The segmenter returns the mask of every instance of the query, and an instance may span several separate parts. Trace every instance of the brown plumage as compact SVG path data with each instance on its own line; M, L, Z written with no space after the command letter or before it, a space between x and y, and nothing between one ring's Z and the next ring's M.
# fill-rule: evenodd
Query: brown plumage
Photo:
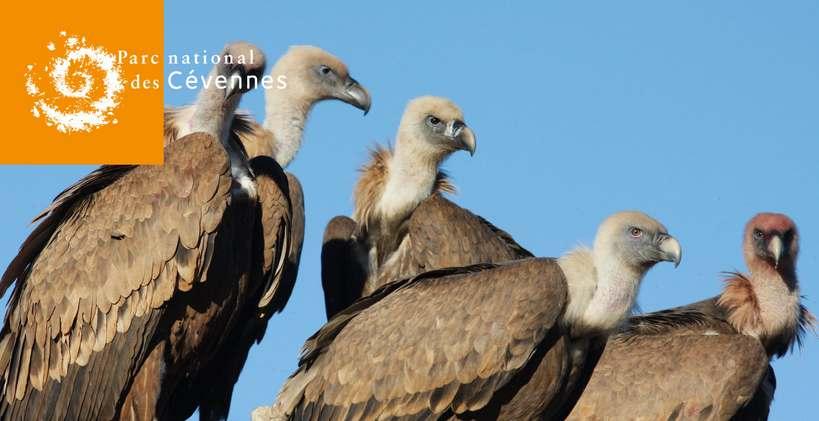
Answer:
M355 221L345 216L335 216L326 226L323 237L321 255L321 274L326 316L330 318L348 306L360 297L367 277L366 266L366 258L356 242L354 235L357 227Z
M370 163L364 166L354 193L355 203L354 218L359 226L360 236L367 244L369 251L374 257L370 263L375 268L381 265L397 247L401 237L398 227L412 212L419 203L440 189L452 189L445 174L440 171L440 164L456 150L465 150L475 153L475 137L471 129L464 123L463 113L453 102L444 98L427 96L414 99L408 104L402 117L393 151L381 148L375 150Z
M328 319L360 297L367 295L381 285L393 280L406 278L430 270L450 267L467 266L483 262L497 263L534 256L521 246L507 233L493 225L483 218L457 205L439 194L434 194L419 204L405 224L404 240L389 264L382 267L380 272L367 283L368 274L367 255L355 235L357 224L349 217L337 216L326 227L322 250L322 279Z
M253 283L263 291L253 301L245 304L236 316L237 328L231 331L229 336L222 339L225 344L197 376L186 378L175 391L169 419L188 419L198 407L201 420L212 420L225 419L229 412L233 389L243 368L252 346L262 340L271 316L283 310L295 285L302 248L304 231L304 207L301 186L296 177L286 173L269 157L257 157L250 162L256 176L259 196L257 228L255 242L264 246L255 248L250 252L254 274ZM290 216L286 219L287 225L282 225L282 216ZM285 251L287 255L279 255L280 251Z
M354 299L370 293L388 281L409 277L429 269L503 261L532 255L515 244L509 237L480 218L441 197L442 193L453 193L456 189L439 165L453 152L462 149L475 152L475 135L464 123L463 114L457 106L447 99L435 97L420 97L410 102L402 117L394 150L380 147L373 150L370 161L362 167L360 177L354 192L355 206L353 218L336 217L326 227L322 257L322 279L328 317L350 304ZM492 255L487 257L482 251L493 246ZM482 249L471 250L467 245L474 245ZM437 255L431 256L428 250L437 250Z
M160 325L179 307L169 304L176 290L207 283L218 231L222 225L230 194L230 175L227 156L213 137L195 134L182 139L167 150L165 165L137 167L94 193L72 199L70 209L59 209L63 216L47 217L37 229L49 232L48 240L37 247L28 248L38 238L31 236L22 249L29 253L19 257L20 266L10 266L3 279L3 286L16 281L0 343L4 390L0 413L6 419L111 419L117 416L119 402L125 395L142 362L153 347ZM202 158L192 162L190 155Z
M263 244L259 218L275 220L280 234L290 232L292 207L281 192L270 216L259 210L238 178L249 174L249 165L223 128L228 126L240 97L232 92L245 92L247 84L220 89L216 84L201 93L186 126L191 132L166 146L163 166L104 166L64 191L39 218L40 222L0 280L0 291L14 285L0 341L0 370L3 389L0 412L3 419L165 419L176 405L171 401L182 378L196 377L224 345L224 338L232 334L244 302L254 307L262 294L261 269L255 269L251 257L271 245ZM246 76L254 73L254 68L225 64L217 64L210 75ZM244 54L252 48L258 56L262 53L249 44L239 43L228 46L224 55ZM271 255L274 261L283 261L285 253L277 242Z
M776 383L769 361L773 356L781 356L799 342L803 331L815 323L813 316L801 305L795 268L798 251L798 233L795 225L786 215L762 213L749 220L743 238L743 250L750 274L731 274L720 296L686 306L630 318L628 328L610 338L602 356L571 415L570 419L664 419L669 418L734 419L767 419Z
M307 46L292 47L275 63L270 74L274 81L284 78L287 82L287 88L276 86L266 90L266 118L261 126L249 114L235 113L231 128L231 140L241 145L256 178L260 216L259 226L263 248L254 250L253 262L260 262L262 273L256 273L265 290L255 303L245 307L237 317L237 322L241 329L234 330L224 342L231 345L213 359L214 363L201 371L201 375L188 377L176 391L172 418L187 419L198 406L201 419L223 419L228 415L233 389L252 346L263 338L270 317L284 308L295 285L304 234L304 201L300 183L295 175L282 171L295 157L302 142L302 129L313 106L322 100L337 99L368 112L370 106L369 93L349 73L346 65L337 58L319 48ZM165 111L166 144L172 142L185 128L190 115L190 108L178 108ZM286 209L289 215L288 226L282 226L278 220L281 211ZM286 259L280 259L276 253L282 250L287 251Z
M485 264L429 271L409 279L388 283L339 313L306 342L297 372L285 384L274 407L256 411L255 419L389 419L396 416L408 419L470 418L525 419L547 419L562 410L563 398L572 391L573 354L591 337L604 335L625 317L644 273L659 260L680 261L679 244L654 220L640 213L619 213L607 219L600 227L593 251L580 249L557 260L532 258L499 264ZM593 255L594 268L581 270L577 255ZM601 297L597 293L625 298L623 302ZM616 316L604 320L598 314L612 315ZM640 229L638 238L628 235Z

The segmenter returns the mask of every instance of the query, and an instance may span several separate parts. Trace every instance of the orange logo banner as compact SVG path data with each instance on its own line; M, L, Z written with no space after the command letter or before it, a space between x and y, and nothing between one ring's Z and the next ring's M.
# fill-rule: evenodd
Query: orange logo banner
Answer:
M154 164L162 162L163 86L163 2L156 0L143 1L136 9L133 3L96 0L80 0L67 2L46 2L33 11L31 2L13 2L6 6L9 22L2 27L7 51L2 69L2 85L6 103L3 111L5 132L0 150L0 164Z

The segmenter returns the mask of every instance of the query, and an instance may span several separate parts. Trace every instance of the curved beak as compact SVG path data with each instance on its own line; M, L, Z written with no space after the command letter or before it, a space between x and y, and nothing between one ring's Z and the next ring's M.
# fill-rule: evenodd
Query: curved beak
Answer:
M779 235L774 235L769 241L767 248L773 257L776 268L777 267L783 251L783 241Z
M240 67L229 73L229 74L225 90L225 101L231 98L237 94L243 92L243 85L242 81L245 76L243 72Z
M354 79L349 76L345 84L344 90L338 99L364 111L364 115L368 114L371 104L371 98L369 92Z
M681 261L682 253L681 246L677 239L670 236L666 236L661 242L659 247L661 254L661 259L664 261L673 262L675 267L678 267Z
M473 157L476 149L476 136L472 130L462 122L458 121L450 121L447 126L444 134L449 138L456 142L458 149L464 150L469 152Z

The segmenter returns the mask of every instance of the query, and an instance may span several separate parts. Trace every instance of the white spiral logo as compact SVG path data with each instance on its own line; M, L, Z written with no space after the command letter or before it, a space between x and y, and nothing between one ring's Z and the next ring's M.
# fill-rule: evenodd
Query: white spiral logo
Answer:
M59 34L64 40L65 53L61 56L53 58L47 65L42 67L42 73L38 76L36 65L28 65L26 75L26 92L35 99L31 113L37 118L43 117L48 126L53 126L62 133L89 132L104 125L118 123L113 113L119 104L119 97L124 88L120 66L115 55L99 47L87 45L85 39L73 36L67 37L65 31ZM49 43L47 49L53 53L56 49L54 43ZM41 83L43 78L42 74L51 82L45 85Z

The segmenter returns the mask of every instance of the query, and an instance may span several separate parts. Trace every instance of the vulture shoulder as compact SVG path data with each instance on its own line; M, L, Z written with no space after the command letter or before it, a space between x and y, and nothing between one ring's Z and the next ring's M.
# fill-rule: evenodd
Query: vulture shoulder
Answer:
M0 280L0 296L4 295L9 286L13 284L16 279L21 278L31 262L45 245L66 214L76 202L85 198L112 183L137 166L131 165L103 165L73 184L56 196L48 207L33 218L32 223L40 222L24 242L20 250L7 268Z
M238 145L242 145L246 153L249 158L262 157L272 157L276 156L275 147L276 143L272 132L266 129L256 121L254 117L247 112L239 111L234 116L231 127L232 136L236 139Z
M240 110L235 113L231 125L231 131L234 141L242 147L249 158L261 156L275 156L275 143L272 133L257 122L249 112ZM166 107L164 111L164 143L165 147L177 139L182 131L182 126L185 122L190 121L194 109L193 105L184 107Z
M412 278L388 284L339 313L306 342L298 370L283 388L277 406L296 419L364 419L386 419L394 417L426 418L478 410L486 406L498 390L508 383L527 363L551 330L564 310L567 298L565 278L553 259L529 259L500 265L483 264L460 268L435 270Z
M734 334L738 332L727 322L727 316L724 310L716 304L717 298L711 298L702 301L670 309L630 317L627 322L613 338L626 341L639 336L664 335L711 334Z
M1 410L3 415L30 419L73 418L110 418L129 378L138 367L164 306L177 291L188 291L197 283L205 282L214 242L229 200L231 180L228 157L218 140L201 132L183 137L167 148L165 164L161 166L103 167L59 196L39 225L24 243L20 253L3 277L3 286L14 285L0 341L0 372L4 393Z
M459 206L437 193L422 202L413 212L406 226L407 236L392 257L379 268L378 285L429 270L448 267L464 266L487 262L495 263L532 257L532 253L521 246L506 232L498 228L485 219Z
M324 232L321 254L321 272L326 314L328 320L362 296L363 290L367 275L366 258L366 251L354 236L358 225L354 220L345 216L335 216L327 225Z
M774 379L769 371L768 358L764 348L758 339L737 333L725 318L724 311L716 305L717 299L712 298L682 307L631 317L623 329L610 337L585 389L571 413L570 419L599 419L602 415L607 419L678 419L682 418L727 419L748 406L765 406L764 401L771 402L774 386L766 386Z

